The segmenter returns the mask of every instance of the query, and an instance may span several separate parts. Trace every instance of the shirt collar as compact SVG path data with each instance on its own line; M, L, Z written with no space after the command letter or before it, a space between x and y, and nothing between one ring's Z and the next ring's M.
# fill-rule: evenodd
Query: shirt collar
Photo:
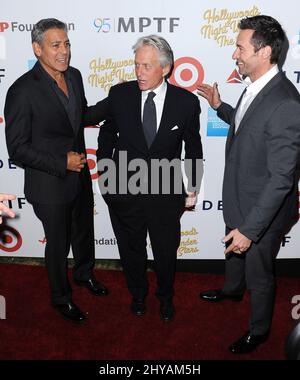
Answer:
M279 69L277 65L275 65L263 75L255 81L251 82L250 78L248 76L243 82L246 84L247 88L247 93L249 94L250 93L254 95L258 94L267 83L279 72Z
M39 61L37 63L43 75L45 75L45 76L49 82L56 84L57 84L56 80L47 72ZM68 68L67 70L63 72L65 79L70 80L70 74Z
M165 92L167 87L167 84L165 80L163 80L161 84L156 88L153 90L142 91L142 97L146 99L148 96L149 92L153 91L156 95L156 97L159 96Z

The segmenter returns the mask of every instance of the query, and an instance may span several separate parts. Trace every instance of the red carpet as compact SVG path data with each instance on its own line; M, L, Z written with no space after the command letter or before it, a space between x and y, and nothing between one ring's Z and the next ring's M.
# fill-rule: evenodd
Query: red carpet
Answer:
M160 321L158 313L159 302L154 295L155 287L155 275L149 272L150 292L147 301L148 313L142 317L136 317L130 314L129 307L131 299L126 288L122 272L97 270L95 275L109 287L111 295L101 298L94 297L85 289L74 285L73 299L83 310L88 312L88 319L86 323L78 326L63 320L49 304L48 295L48 286L44 267L7 264L0 264L0 294L6 298L6 320L0 320L0 359L69 359L118 360L129 359L158 360L261 359L284 359L284 340L295 323L291 316L292 305L291 298L296 294L300 294L300 280L291 278L279 278L277 282L278 286L275 311L270 339L254 353L243 356L235 356L228 352L227 346L246 331L248 323L249 298L248 294L240 304L227 301L217 304L210 304L200 300L198 296L199 291L222 286L223 276L204 274L176 273L176 295L174 300L177 312L175 320L168 325Z

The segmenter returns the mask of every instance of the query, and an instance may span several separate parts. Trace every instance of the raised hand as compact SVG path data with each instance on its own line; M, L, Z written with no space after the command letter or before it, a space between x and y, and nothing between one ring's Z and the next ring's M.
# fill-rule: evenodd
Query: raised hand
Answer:
M217 109L221 104L222 103L218 89L218 84L215 82L212 86L203 83L201 84L197 87L198 91L197 92L198 94L206 99L212 108Z

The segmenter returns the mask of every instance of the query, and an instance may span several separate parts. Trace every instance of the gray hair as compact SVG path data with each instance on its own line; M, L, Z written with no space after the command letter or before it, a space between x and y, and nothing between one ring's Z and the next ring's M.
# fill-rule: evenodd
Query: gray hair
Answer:
M36 42L40 45L42 44L45 32L50 29L61 29L68 33L68 29L66 24L65 23L54 18L46 18L48 19L43 19L36 23L33 27L31 34L32 43Z
M158 50L159 55L159 59L161 67L164 67L168 65L173 66L174 60L173 52L169 44L164 38L157 35L151 35L143 37L142 37L138 39L134 46L132 47L135 54L140 47L145 46L152 46Z

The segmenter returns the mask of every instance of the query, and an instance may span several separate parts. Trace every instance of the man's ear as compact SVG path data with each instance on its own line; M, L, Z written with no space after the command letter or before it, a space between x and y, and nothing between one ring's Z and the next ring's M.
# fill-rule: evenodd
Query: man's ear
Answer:
M165 66L164 66L162 70L163 70L163 75L164 77L168 75L170 71L171 67L169 64Z
M267 45L268 46L263 47L261 50L262 55L264 59L270 59L272 54L272 49L271 47Z
M42 51L41 47L37 42L33 42L32 45L33 50L35 55L38 57L40 57Z

